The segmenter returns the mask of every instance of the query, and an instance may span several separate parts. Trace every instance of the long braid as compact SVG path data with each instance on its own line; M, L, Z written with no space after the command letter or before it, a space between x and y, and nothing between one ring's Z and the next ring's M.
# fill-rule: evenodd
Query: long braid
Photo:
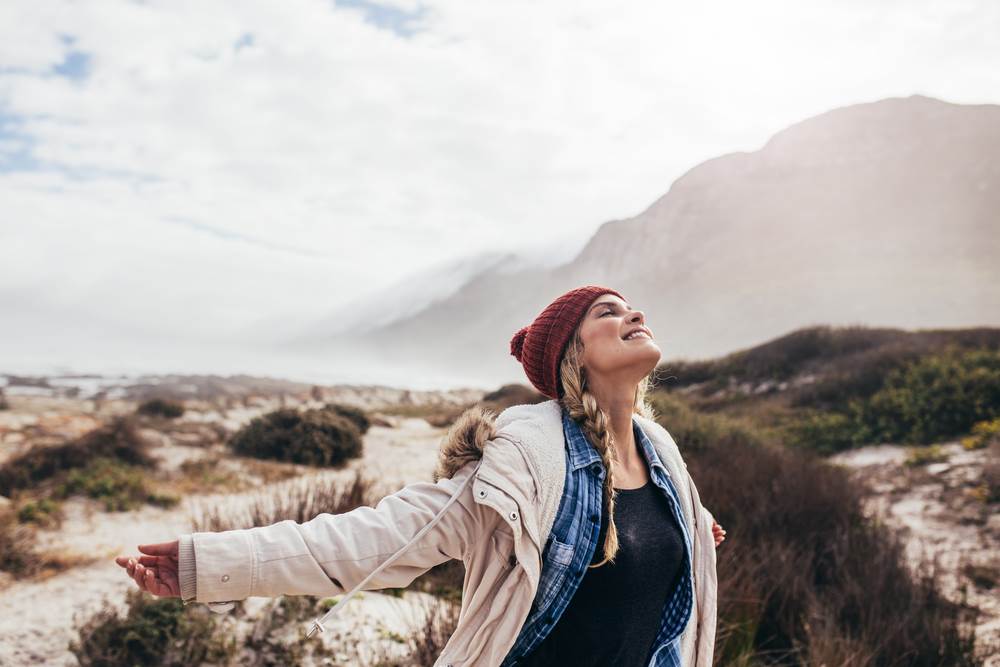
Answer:
M583 346L578 327L565 352L560 365L560 379L564 393L560 400L570 417L579 424L600 456L606 472L603 487L603 503L608 520L605 541L603 547L604 557L600 562L587 566L593 568L609 562L613 564L619 548L617 530L614 520L614 512L616 496L613 462L617 459L616 447L611 433L607 414L599 405L596 398L587 388L585 372L581 364ZM633 411L649 418L653 418L653 413L646 401L646 392L649 386L648 375L638 383Z
M600 409L594 396L581 385L572 381L564 385L565 392L563 403L570 417L579 424L601 457L606 473L603 484L603 503L608 522L603 550L604 558L598 563L587 567L598 567L607 562L613 563L618 550L618 539L614 516L616 493L614 489L614 468L612 464L616 457L615 445L609 428L606 414Z

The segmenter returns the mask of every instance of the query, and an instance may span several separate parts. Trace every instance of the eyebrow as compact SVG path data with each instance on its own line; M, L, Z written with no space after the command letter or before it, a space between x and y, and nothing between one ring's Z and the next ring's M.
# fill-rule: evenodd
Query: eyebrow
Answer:
M596 303L588 310L588 314L595 308L600 306L619 307L619 305L617 302L609 301L602 301ZM631 308L627 303L625 308L630 310Z

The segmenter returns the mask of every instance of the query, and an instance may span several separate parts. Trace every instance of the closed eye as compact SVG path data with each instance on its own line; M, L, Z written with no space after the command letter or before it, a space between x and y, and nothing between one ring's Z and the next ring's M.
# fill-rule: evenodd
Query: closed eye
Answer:
M609 314L613 314L615 312L612 310L607 310L609 311L605 311L600 317L602 317Z

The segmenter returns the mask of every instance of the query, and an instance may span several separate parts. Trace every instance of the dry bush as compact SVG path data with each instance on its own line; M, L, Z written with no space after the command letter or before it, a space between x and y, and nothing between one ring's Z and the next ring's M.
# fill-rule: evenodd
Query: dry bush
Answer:
M154 398L145 401L137 407L136 413L141 415L171 419L177 418L183 415L185 408L182 402L166 399L158 398Z
M406 654L402 657L393 657L387 649L378 650L370 661L375 667L432 667L457 627L461 604L433 599L421 598L421 602L417 603L417 611L411 614L413 631L409 636L397 638L406 645ZM416 615L420 615L420 620L414 619Z
M279 460L318 466L340 466L348 460L362 455L363 445L360 431L351 419L326 409L313 409L302 411L291 408L282 408L253 419L230 439L230 445L237 454L258 458Z
M92 554L83 555L69 552L49 553L39 552L36 548L34 526L19 524L13 512L0 510L0 571L15 577L44 578L75 566L92 562L96 557Z
M719 622L717 649L720 664L844 665L973 665L973 615L939 595L934 571L911 574L905 564L903 546L896 536L864 519L861 508L861 493L844 472L805 453L763 446L750 435L700 415L695 423L681 411L674 411L673 416L659 418L682 450L703 501L728 532L728 539L718 548ZM701 428L712 435L697 434Z
M11 511L1 511L0 516L0 570L15 576L27 576L35 574L41 567L42 563L40 555L35 550L34 530L28 526L20 525Z
M68 647L83 667L130 667L134 665L154 665L184 667L206 663L225 662L234 649L231 640L227 641L216 630L218 621L207 608L196 606L186 608L178 598L157 598L132 589L127 593L125 614L121 615L106 601L100 610L77 625L78 636Z
M504 385L494 391L486 393L478 404L484 407L489 408L498 414L508 407L521 404L536 404L548 400L548 398L528 385L514 383Z
M360 408L349 405L337 403L328 403L323 408L346 418L355 424L361 434L365 434L370 427L372 422L365 411Z
M148 452L149 445L139 434L137 426L131 417L118 417L108 424L93 430L66 444L48 447L36 447L6 462L0 469L0 495L10 496L15 491L27 489L69 470L83 468L96 458L114 459L122 463L150 468L155 467L155 460Z

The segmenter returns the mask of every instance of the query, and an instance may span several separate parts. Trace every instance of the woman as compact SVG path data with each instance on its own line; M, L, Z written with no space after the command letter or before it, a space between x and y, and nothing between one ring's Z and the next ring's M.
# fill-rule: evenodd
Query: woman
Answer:
M316 631L358 591L405 586L434 565L460 557L467 568L459 623L435 665L531 665L559 663L708 666L712 663L716 615L715 549L726 534L703 505L671 435L655 422L644 400L649 378L661 356L640 312L613 289L588 284L560 296L512 338L510 347L532 384L551 400L534 405L515 405L496 416L477 407L461 415L442 444L434 482L414 483L382 499L375 508L363 507L337 515L323 514L303 524L288 521L252 529L185 535L172 542L138 547L144 556L117 558L140 588L160 596L179 596L224 610L245 597L290 594L345 595L310 631Z

